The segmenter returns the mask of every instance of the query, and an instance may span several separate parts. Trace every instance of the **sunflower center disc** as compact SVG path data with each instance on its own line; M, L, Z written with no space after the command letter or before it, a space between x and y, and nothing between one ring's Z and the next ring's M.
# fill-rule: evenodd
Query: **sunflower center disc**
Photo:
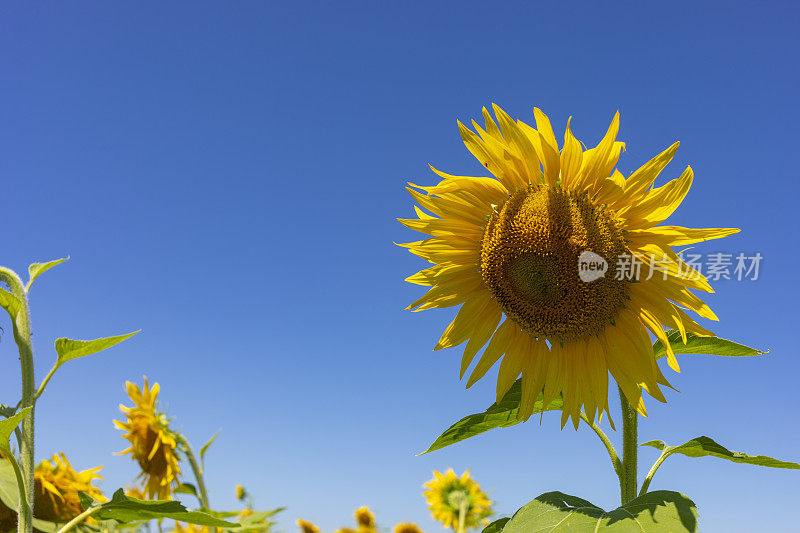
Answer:
M618 256L628 252L622 232L612 216L604 207L593 204L586 195L543 187L531 186L512 195L504 205L490 217L483 238L481 252L481 272L483 280L505 313L532 336L558 341L572 341L584 339L603 330L614 318L626 299L629 281L613 279ZM609 264L605 276L590 282L582 281L579 275L579 255L588 250L602 257Z

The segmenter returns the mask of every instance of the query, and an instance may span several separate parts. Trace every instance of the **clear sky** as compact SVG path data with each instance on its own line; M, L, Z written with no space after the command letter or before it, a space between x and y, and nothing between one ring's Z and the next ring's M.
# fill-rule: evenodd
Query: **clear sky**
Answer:
M326 531L351 523L351 511L364 504L375 510L380 526L415 520L429 533L439 531L425 508L420 489L434 469L470 469L505 516L544 491L562 490L606 507L616 507L619 488L603 448L589 430L560 429L558 416L491 433L434 454L415 458L449 424L492 403L496 370L467 392L458 378L460 350L431 351L453 310L412 313L402 310L423 291L402 281L424 263L392 243L418 239L394 220L414 213L404 182L435 183L427 163L454 174L484 174L457 136L456 120L470 121L492 102L529 123L534 105L548 112L560 137L569 115L576 136L591 146L601 138L616 109L621 111L621 139L628 143L619 168L627 174L678 139L682 147L658 183L677 176L690 163L696 172L693 190L669 222L682 226L743 228L741 234L697 248L703 252L763 254L758 281L719 281L708 300L722 320L713 327L718 334L772 352L747 361L684 355L681 375L664 370L679 392L669 391L667 406L649 400L650 417L640 423L640 437L677 443L706 434L732 449L800 461L797 330L798 103L799 7L791 2L586 3L358 2L77 2L5 2L0 9L0 170L2 182L2 263L24 272L29 263L70 255L72 260L39 279L31 295L38 377L48 372L55 337L93 338L142 328L141 335L93 360L78 360L61 369L37 408L37 458L64 450L78 469L103 464L107 492L132 481L138 470L129 458L111 455L127 446L111 422L125 401L124 382L147 376L161 383L163 405L196 447L221 429L206 462L213 507L233 507L235 483L245 484L261 508L289 506L281 516L281 529L292 533L297 516L313 520ZM800 490L800 472L737 465L715 459L674 457L656 475L652 488L682 491L699 503L703 532L789 531ZM0 402L15 402L19 388L15 348L5 321L0 353ZM640 468L646 470L658 452L642 448Z

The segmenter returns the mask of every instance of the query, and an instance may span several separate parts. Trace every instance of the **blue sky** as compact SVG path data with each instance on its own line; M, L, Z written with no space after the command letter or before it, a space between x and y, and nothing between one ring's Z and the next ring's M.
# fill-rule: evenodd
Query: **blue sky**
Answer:
M704 434L736 450L800 461L797 388L797 223L798 7L787 2L679 3L660 5L580 3L567 7L549 3L241 2L63 3L4 3L0 10L0 173L2 177L2 263L23 272L29 263L70 255L72 260L38 280L31 297L38 377L48 372L55 337L93 338L142 328L140 336L92 360L79 360L61 369L37 408L37 457L64 450L78 469L103 464L107 492L133 480L137 467L127 458L111 455L126 445L112 425L128 379L139 382L144 374L162 384L162 401L175 423L197 447L218 430L222 432L206 459L213 507L233 507L235 483L245 484L261 508L288 506L280 521L285 532L300 515L328 530L351 523L352 509L369 504L383 527L414 520L428 532L439 531L424 506L420 488L434 469L471 469L505 516L545 490L562 490L606 507L616 507L618 488L603 448L588 430L560 430L557 415L483 436L428 456L414 457L450 423L493 402L495 371L467 392L458 378L460 350L431 351L453 310L410 313L403 308L422 291L402 281L423 263L392 243L417 239L394 219L414 213L404 182L434 183L428 163L453 174L483 174L459 140L455 120L470 121L494 101L515 117L531 122L534 105L549 114L560 136L569 115L576 135L589 145L598 142L616 110L621 110L621 138L628 143L619 168L627 174L678 139L682 146L659 183L693 165L694 189L669 222L683 226L743 228L740 234L702 247L702 251L764 255L758 281L719 281L708 300L722 321L713 327L718 335L772 351L752 361L684 356L666 406L649 401L650 417L639 424L642 441L658 438L674 444ZM800 491L800 473L675 456L657 474L651 488L680 490L698 502L704 532L786 531ZM15 346L6 333L0 344L0 402L15 402L19 391ZM657 452L643 448L640 468L646 471Z

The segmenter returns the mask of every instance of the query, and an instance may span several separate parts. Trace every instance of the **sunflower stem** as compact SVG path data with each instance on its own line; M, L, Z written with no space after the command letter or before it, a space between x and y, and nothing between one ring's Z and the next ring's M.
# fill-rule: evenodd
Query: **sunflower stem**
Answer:
M465 496L460 503L459 508L458 526L457 533L466 533L466 519L469 502L468 497Z
M623 464L619 457L617 452L609 438L597 424L589 420L589 419L584 413L580 413L581 418L597 435L605 446L610 458L615 472L619 480L621 492L623 489L624 491L625 475ZM624 493L621 493L621 498L624 498Z
M621 388L620 387L619 392L621 403L623 426L623 459L622 459L624 475L621 487L621 501L623 505L637 497L637 461L638 443L637 439L638 421L638 414L631 406Z
M672 448L667 446L662 452L651 468L643 482L640 490L639 495L640 496L644 495L647 491L654 475L658 469L667 457L671 454Z
M102 507L100 505L96 505L87 509L83 512L71 520L60 529L57 533L65 533L77 525L82 522L87 518L99 511Z
M34 465L34 426L35 382L29 311L27 295L24 283L14 271L5 267L0 267L0 281L4 281L20 304L16 317L12 317L14 339L18 347L21 367L22 395L21 400L18 405L20 409L31 408L28 414L19 425L19 440L20 468L24 487L20 487L20 499L18 507L18 533L32 533L33 529Z
M203 471L195 456L191 447L187 439L182 434L177 434L176 439L181 445L184 452L189 462L195 477L197 483L197 487L199 491L199 497L201 505L204 509L210 509L207 491L205 485L203 475Z

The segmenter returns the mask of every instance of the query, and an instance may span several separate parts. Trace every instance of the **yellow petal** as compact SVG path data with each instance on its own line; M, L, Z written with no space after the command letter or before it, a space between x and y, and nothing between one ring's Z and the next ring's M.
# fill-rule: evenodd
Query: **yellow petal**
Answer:
M559 148L549 118L538 108L534 108L534 115L540 140L539 147L541 151L539 158L543 165L547 182L552 186L556 184L559 178L560 168L560 163Z
M499 307L494 301L490 301L476 319L472 334L465 348L462 358L459 379L463 378L466 371L477 353L486 343L492 336L496 330L500 321L502 314Z
M509 342L513 333L513 329L517 328L516 324L507 318L494 333L477 364L470 376L466 386L470 387L487 373L490 368L500 359L509 347Z
M569 117L565 132L564 145L561 151L560 158L561 179L564 187L568 188L572 188L575 180L581 168L583 157L583 150L581 144L573 135L570 128L570 122L572 117Z
M632 203L639 201L653 184L660 173L673 158L679 146L680 142L675 142L672 146L653 158L631 174L625 183L625 194L627 202Z

